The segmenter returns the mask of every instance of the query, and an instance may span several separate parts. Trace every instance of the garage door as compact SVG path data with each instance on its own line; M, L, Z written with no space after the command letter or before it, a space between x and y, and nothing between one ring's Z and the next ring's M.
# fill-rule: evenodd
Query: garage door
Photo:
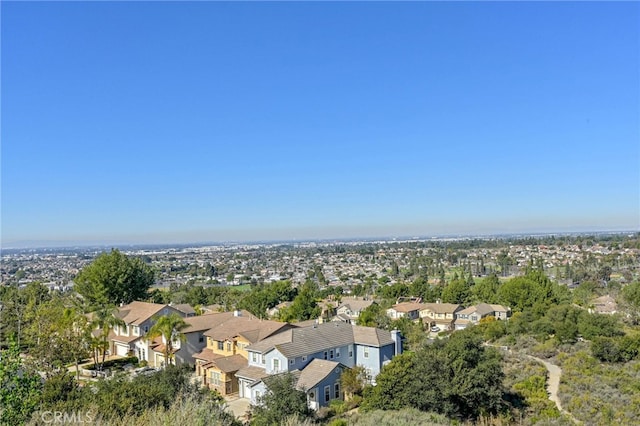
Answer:
M127 356L128 354L129 349L128 346L116 345L116 355L121 356Z

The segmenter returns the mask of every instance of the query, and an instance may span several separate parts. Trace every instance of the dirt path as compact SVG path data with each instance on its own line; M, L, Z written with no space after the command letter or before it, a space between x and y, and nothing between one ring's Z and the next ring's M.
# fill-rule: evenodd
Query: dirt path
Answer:
M556 404L559 411L572 419L576 424L583 424L578 420L569 412L563 409L558 395L560 380L562 374L562 370L559 366L550 363L540 358L529 355L527 357L543 364L549 373L548 376L547 390L549 394L549 399Z

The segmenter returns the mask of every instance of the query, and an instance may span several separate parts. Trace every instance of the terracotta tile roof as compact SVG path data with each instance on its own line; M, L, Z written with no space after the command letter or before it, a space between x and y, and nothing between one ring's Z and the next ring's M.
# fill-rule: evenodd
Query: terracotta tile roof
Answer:
M204 335L212 338L217 341L229 340L237 336L242 336L252 343L256 342L272 335L280 331L290 328L291 326L286 323L259 319L249 314L240 316L236 316L232 315L225 318L207 331ZM217 314L221 316L226 314Z
M198 316L184 318L184 321L189 325L181 332L186 333L209 330L211 328L217 325L225 317L219 317L222 313L211 313Z
M124 321L125 323L130 324L139 325L153 316L159 313L162 309L167 307L168 305L157 304L137 301L134 301L127 305L120 307L116 316Z
M248 365L248 360L238 353L234 355L217 358L204 365L207 368L215 368L223 372L228 373L235 372Z
M448 314L446 313L452 314L457 311L462 307L458 304L444 303L425 303L423 310L428 310L435 313L440 314Z
M422 309L424 308L424 304L420 303L417 303L409 302L407 303L401 303L393 305L392 308L393 309L398 312L405 312L405 313Z
M193 358L202 360L207 361L209 362L214 360L215 359L225 357L222 355L214 353L211 349L205 348L200 352L193 355Z

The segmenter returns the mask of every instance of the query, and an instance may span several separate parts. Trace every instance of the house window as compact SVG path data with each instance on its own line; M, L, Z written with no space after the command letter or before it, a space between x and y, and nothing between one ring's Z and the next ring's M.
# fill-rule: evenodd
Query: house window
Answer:
M232 346L231 342L227 342L227 352L231 352L232 350Z
M218 341L217 344L218 351L219 350L223 350L224 346L224 343L222 341Z
M257 354L254 352L250 353L252 354L252 362L255 363L257 362Z
M349 345L348 348L349 359L350 358L354 357L353 356L353 345Z
M364 349L364 358L369 358L369 348L365 346Z
M261 357L261 362L262 364L266 364L266 356L263 354Z
M134 324L133 329L133 333L135 336L139 336L140 334L140 330L139 326L135 326Z
M280 370L280 366L279 359L275 358L277 359L273 359L273 371L278 371Z
M261 396L261 392L258 390L256 390L255 393L256 400L258 400Z
M328 358L328 352L326 351L324 351L324 359L327 360Z
M205 336L201 335L199 337L199 343L205 342L204 341L204 337Z
M211 371L210 376L210 383L214 385L219 386L221 383L221 379L220 372L215 371Z
M336 348L336 358L340 358L340 348Z
M144 332L145 334L148 333L149 329L149 327L150 326L146 325L144 327Z
M290 365L293 365L295 363L295 359L290 359L289 362Z
M340 385L337 381L334 385L334 398L340 398Z
M324 389L324 401L325 403L329 402L330 396L330 386L325 386Z
M334 350L332 350L334 349L330 350L330 359L333 359L334 357Z

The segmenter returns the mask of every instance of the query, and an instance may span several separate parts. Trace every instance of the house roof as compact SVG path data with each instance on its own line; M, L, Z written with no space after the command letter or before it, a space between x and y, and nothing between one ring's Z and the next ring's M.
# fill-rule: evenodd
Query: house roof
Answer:
M296 386L297 388L305 391L314 387L336 369L342 365L337 362L325 360L313 359L300 373Z
M223 357L223 355L218 354L214 353L212 349L205 348L200 352L193 355L193 358L203 360L209 362L214 360L215 359Z
M493 308L494 312L508 312L510 309L502 305L496 304L491 304L489 305Z
M248 365L248 361L240 354L237 354L229 356L216 358L210 362L204 365L207 368L216 368L221 371L227 373L235 372Z
M341 303L338 308L346 307L353 312L357 312L361 311L376 302L372 300L365 300L354 298L343 298Z
M139 325L158 313L169 305L158 304L138 301L134 301L127 305L120 307L116 316L128 324Z
M406 303L401 303L393 305L391 309L393 309L397 312L403 312L405 313L414 311L419 310L424 308L424 304L420 303L410 302L404 302Z
M193 307L189 304L177 304L173 305L171 304L168 306L171 306L177 310L185 314L190 315L195 315L196 313Z
M257 367L253 366L246 366L239 369L234 376L249 379L255 381L259 381L263 378L269 375L264 368Z
M440 314L452 314L461 309L461 307L459 304L443 303L424 303L422 310L428 310L435 313Z
M490 305L485 303L481 303L474 306L469 307L458 312L458 314L467 315L472 314L476 312L483 316L491 314L495 312L495 309Z
M217 341L221 341L231 339L237 336L242 336L250 342L254 343L291 326L286 323L259 319L251 315L247 311L247 315L236 316L232 313L219 314L215 316L223 316L220 321L203 334Z
M354 343L371 346L378 347L394 344L390 332L369 327L358 326L341 322L329 322L308 327L291 329L251 345L246 349L259 352L265 353L275 348L285 356L291 358L316 353L331 347L345 346Z
M219 313L210 313L202 315L184 318L184 320L188 325L184 330L183 328L182 333L189 333L208 330L218 324L221 318L217 317L223 314Z

